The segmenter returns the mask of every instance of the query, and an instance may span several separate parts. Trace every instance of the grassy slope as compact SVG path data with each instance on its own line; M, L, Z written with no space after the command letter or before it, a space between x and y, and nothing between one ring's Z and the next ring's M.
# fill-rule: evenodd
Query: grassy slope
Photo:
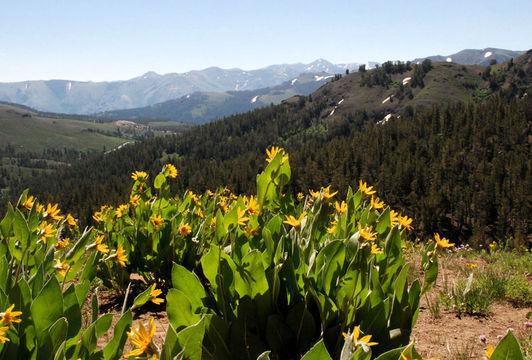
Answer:
M13 105L0 104L0 144L10 144L21 150L32 151L40 151L49 148L61 149L66 147L81 150L89 149L102 150L105 146L108 150L126 141L122 138L113 134L117 128L113 123L93 123L79 120L67 119L58 119L36 116L31 113Z
M409 99L406 95L402 100L396 97L384 103L381 102L391 95L395 94L398 88L397 84L401 84L404 79L412 76L413 70L391 76L394 83L386 87L380 86L366 87L360 86L361 74L355 73L345 76L342 79L326 84L312 95L317 98L327 97L330 105L323 112L322 116L328 116L335 107L334 116L341 116L363 109L378 116L383 116L387 114L396 114L408 106L429 106L449 102L470 100L476 88L480 89L488 86L487 82L483 80L480 74L485 67L479 66L467 66L451 63L433 63L433 69L427 73L424 79L425 86L421 88L412 88L413 99ZM342 103L338 104L343 99Z

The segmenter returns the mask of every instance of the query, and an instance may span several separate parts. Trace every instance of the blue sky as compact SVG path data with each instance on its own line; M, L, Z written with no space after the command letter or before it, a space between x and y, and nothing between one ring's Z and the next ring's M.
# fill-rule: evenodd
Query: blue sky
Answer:
M496 47L517 50L532 49L532 0L392 1L276 1L145 1L98 0L30 1L4 1L0 15L0 82L43 79L104 80L128 79L152 70L159 73L182 72L214 66L249 70L280 63L311 62L319 57L335 63L398 60L438 54L447 55L466 48Z

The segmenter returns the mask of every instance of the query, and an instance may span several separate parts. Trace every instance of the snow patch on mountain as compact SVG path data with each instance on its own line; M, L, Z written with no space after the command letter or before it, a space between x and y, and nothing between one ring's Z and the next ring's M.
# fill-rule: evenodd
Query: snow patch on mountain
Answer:
M339 106L344 100L345 99L341 99L338 103Z
M297 83L298 79L299 78L296 78L291 81L291 85L294 85L296 81Z
M403 86L409 83L411 79L411 77L405 77L402 81Z
M494 54L490 51L489 51L484 54L484 58L490 57L490 56Z
M446 62L452 62L452 57L447 57L446 60Z
M256 96L251 99L251 103L255 103L257 100L259 96L258 95Z
M390 96L386 98L382 101L382 105L383 104L390 100L391 97Z

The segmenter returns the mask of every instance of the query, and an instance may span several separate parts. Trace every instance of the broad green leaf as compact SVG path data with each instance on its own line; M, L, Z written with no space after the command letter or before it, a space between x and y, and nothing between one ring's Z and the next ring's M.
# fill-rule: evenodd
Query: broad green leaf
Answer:
M92 297L91 303L92 317L92 322L94 323L98 318L99 313L98 294L98 288L96 288Z
M178 341L177 334L172 325L170 324L168 327L164 343L162 348L160 360L173 360L178 353L182 349L180 349Z
M67 334L67 330L69 325L67 319L64 317L62 317L53 324L48 331L48 333L52 342L52 352L50 353L55 353L62 343L66 340Z
M92 230L90 229L84 232L79 239L75 244L68 252L66 256L66 260L70 263L78 262L81 257L85 254L85 248L88 244L88 243L91 238ZM89 261L86 262L89 264Z
M78 333L81 328L82 322L81 310L76 293L75 285L71 284L63 294L63 311L65 316L68 320L68 338L72 338Z
M323 342L323 340L321 340L313 346L301 359L302 360L328 360L326 359L332 360L331 356L329 354Z
M266 351L264 352L257 357L257 360L270 360L270 356L268 355L272 352L270 351Z
M114 327L113 336L111 340L107 344L104 349L103 353L106 360L118 360L121 356L123 352L124 345L127 339L127 333L129 328L132 324L132 317L131 310L127 310L121 317Z
M195 314L191 301L184 292L174 289L170 289L166 298L167 302L167 306L166 310L168 315L169 321L175 329L180 330L196 323L201 319L201 314Z
M20 241L22 250L26 249L29 245L30 235L30 230L24 216L21 211L17 209L14 217L13 230L17 241Z
M149 287L141 293L135 297L133 305L133 308L139 307L144 305L144 304L150 300L151 288L151 286L147 286Z
M3 257L0 257L0 289L2 289L7 290L8 278L9 271L8 264L7 260L5 256L1 256Z
M177 336L179 345L183 351L184 358L192 360L202 360L202 346L203 340L205 333L205 323L203 317L199 322L193 325L187 327L177 333Z
M193 273L188 270L184 267L173 262L172 274L171 275L172 280L172 284L174 288L181 291L185 293L189 299L195 311L203 306L208 296L205 290L198 277Z
M376 231L380 234L384 233L387 230L391 227L390 211L389 206L380 216L378 219L378 222L376 227Z
M259 295L265 294L269 289L268 281L267 281L262 261L262 255L259 251L255 250L245 255L240 266L236 264L236 271L234 275L235 279L235 289L239 294L241 298L247 295L252 299Z
M14 211L13 207L10 202L9 204L8 202L8 209L6 214L2 221L0 223L0 230L2 237L6 239L10 237L14 218Z
M156 189L160 189L165 183L166 181L166 177L162 174L158 174L155 179L154 182L154 186Z
M510 330L505 337L498 344L490 358L490 360L523 360L523 356L518 342L515 337Z
M36 331L38 334L42 332L60 318L63 314L63 298L60 286L56 278L52 277L44 286L40 294L36 297L31 306L31 313L34 323Z

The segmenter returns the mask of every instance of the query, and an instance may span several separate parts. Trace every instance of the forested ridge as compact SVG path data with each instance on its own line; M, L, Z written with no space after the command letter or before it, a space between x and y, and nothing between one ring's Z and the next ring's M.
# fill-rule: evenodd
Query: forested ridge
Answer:
M41 202L59 202L65 211L70 211L85 223L90 223L92 214L103 204L118 204L126 202L131 184L130 173L135 170L145 170L154 176L166 162L175 163L181 173L173 184L173 191L189 189L199 192L225 185L235 192L251 192L255 185L255 175L264 165L264 150L271 145L280 145L288 151L293 173L289 191L294 194L316 188L322 184L331 184L332 189L345 189L362 179L374 185L387 204L413 215L418 231L429 234L438 230L456 238L485 242L495 238L515 237L523 242L530 231L530 205L531 173L530 144L532 113L532 103L528 97L518 99L494 96L481 104L469 103L450 104L419 111L408 109L398 118L394 118L384 125L377 125L363 111L331 121L319 116L327 101L303 101L256 110L195 128L185 134L154 138L61 170L29 185L30 193L37 195Z
M475 90L482 97L474 96L465 101L426 106L402 106L389 121L383 123L380 113L372 110L338 111L337 115L331 116L331 104L338 104L343 95L353 94L368 85L349 76L339 77L310 96L294 98L282 104L259 109L193 128L181 134L153 138L104 154L12 186L11 200L27 188L43 202L59 203L64 211L70 211L85 224L92 224L92 215L103 204L119 205L128 201L132 171L145 170L153 177L169 161L178 167L180 174L171 186L174 192L190 189L199 192L226 186L236 193L251 193L255 186L256 173L264 168L264 151L272 145L281 146L289 153L293 175L287 191L294 195L327 184L342 191L357 184L360 178L374 185L386 203L411 215L417 222L415 226L420 235L439 231L454 239L485 243L493 239L511 239L523 243L530 234L531 145L532 103L528 94L532 72L531 51L524 56L490 70L487 66L481 75L489 88ZM386 66L362 77L381 73L394 74L401 64ZM432 68L430 62L413 66L413 72L424 70L419 82ZM436 65L434 78L443 67Z

